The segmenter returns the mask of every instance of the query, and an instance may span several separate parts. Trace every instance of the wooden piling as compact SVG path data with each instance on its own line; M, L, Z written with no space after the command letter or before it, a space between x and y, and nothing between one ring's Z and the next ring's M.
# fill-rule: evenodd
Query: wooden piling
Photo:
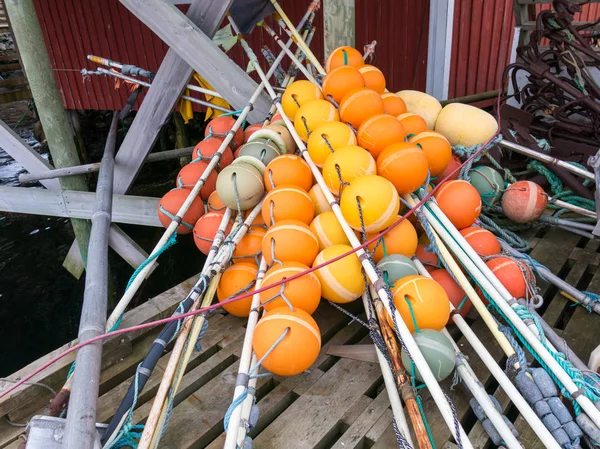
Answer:
M20 55L48 144L54 165L58 168L76 165L80 164L77 150L71 131L66 112L63 108L57 88L35 9L32 0L6 0L5 5L11 24ZM71 219L72 226L79 245L83 263L87 261L87 250L91 226L90 221L78 219ZM87 191L88 187L84 176L74 176L67 178L60 178L61 189ZM69 257L63 265L67 270L77 277L81 276L82 268Z
M326 58L333 50L339 47L347 45L348 46L355 47L355 0L323 0L324 34L324 53Z

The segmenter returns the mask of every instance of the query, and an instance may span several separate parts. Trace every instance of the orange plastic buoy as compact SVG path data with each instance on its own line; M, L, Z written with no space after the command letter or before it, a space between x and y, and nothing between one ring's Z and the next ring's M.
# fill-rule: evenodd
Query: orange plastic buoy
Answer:
M314 209L314 215L317 216L325 212L332 210L330 205L321 188L319 184L315 184L308 193L313 203Z
M186 189L176 188L166 193L160 200L158 208L158 217L162 225L167 229L172 221L172 217L175 216L188 197L190 190ZM204 205L200 197L196 196L193 200L189 208L182 218L182 222L177 228L177 234L188 234L192 232L194 225L204 213Z
M309 314L299 308L292 311L287 307L280 307L266 313L257 324L252 341L252 347L257 358L261 359L268 353L267 357L262 361L262 366L275 375L286 376L291 376L299 374L306 370L317 360L321 347L321 340L320 331L316 322ZM282 339L273 349L273 346L281 337ZM287 328L287 334L283 335Z
M226 269L222 274L221 278L217 287L217 299L221 302L244 293L242 290L247 289L247 293L255 290L253 283L255 281L258 271L256 266L248 264L234 264ZM232 315L240 317L248 317L250 312L252 300L252 294L242 299L223 305L223 308Z
M207 202L207 211L224 212L226 208L226 207L219 197L217 192L215 191L209 195Z
M394 222L398 214L400 204L398 195L392 183L383 177L375 175L357 177L345 188L341 197L340 206L343 216L351 227L362 232L364 224L364 231L368 233L381 231Z
M346 124L341 122L336 121L334 122L325 122L320 125L313 131L308 139L307 146L308 152L315 165L321 168L329 155L334 151L342 147L357 145L357 140L355 135L351 128Z
M357 137L359 145L369 151L374 158L377 158L382 151L387 147L395 143L404 142L405 133L404 128L396 117L387 114L383 114L372 117L364 122L357 131Z
M309 135L316 127L322 123L332 121L339 121L339 116L338 111L333 104L325 100L314 100L304 104L299 108L294 117L294 127L300 138L305 142L307 142Z
M281 102L285 115L291 120L293 120L299 108L304 104L310 101L323 99L323 95L319 87L307 80L300 80L292 83L286 88L282 96ZM277 113L270 122L274 124L283 118Z
M543 213L547 205L548 200L548 196L538 184L530 181L519 181L508 186L503 194L501 202L503 212L509 219L518 223L528 223L537 220Z
M416 275L414 276L408 276L397 281L392 288L393 298L397 309L409 330L414 333L416 331L414 321L419 329L429 329L440 330L444 328L447 323L450 316L450 305L448 296L441 285L434 280L424 276ZM388 314L387 319L392 327L394 322Z
M460 174L459 168L462 163L460 159L455 155L452 155L449 163L445 170L437 176L437 177L433 182L437 185L445 181L457 180Z
M310 314L316 310L320 302L321 294L321 287L319 279L313 271L305 275L264 291L260 293L260 301L266 311L281 307L289 307L286 301L280 296L283 286L283 294L293 308L299 308ZM282 280L287 279L309 270L309 267L297 262L288 261L281 264L276 264L266 272L262 282L262 287L266 287Z
M479 227L473 226L460 230L460 234L464 237L467 242L475 251L480 257L485 257L501 253L501 246L495 235L489 231Z
M341 244L349 245L350 243L333 211L328 211L316 216L310 225L310 228L316 237L319 243L319 248L321 251L330 246Z
M203 175L208 166L207 162L201 161L186 164L179 172L176 179L177 187L192 190L196 184ZM203 200L207 200L211 194L216 190L217 172L213 170L207 177L203 186L200 191L200 195Z
M437 201L439 207L454 226L458 229L462 229L471 226L480 215L482 205L480 196L476 189L469 183L463 180L445 181L434 195Z
M208 212L201 217L196 223L193 230L194 242L199 250L204 254L208 255L217 231L224 215L222 212ZM232 223L228 222L223 236L227 236L231 231L232 227Z
M288 261L294 261L310 266L313 262L319 251L319 244L317 239L310 229L308 225L298 220L289 219L280 221L268 229L262 241L261 247L263 256L269 266L275 261L285 262Z
M340 66L332 70L324 77L322 87L326 99L330 97L337 103L339 103L345 94L352 90L365 87L365 80L359 69L348 65Z
M256 227L261 229L266 230L268 226L267 226L265 221L263 219L262 214L258 214L254 220L251 224L252 227ZM244 221L252 212L252 210L249 210L244 213Z
M425 131L414 136L409 139L409 142L421 148L425 154L429 162L430 172L432 177L440 175L448 166L452 157L452 149L447 139L441 134L431 131Z
M273 115L273 116L270 122L272 124L276 124L282 126L287 126L280 113L278 112ZM292 115L287 117L291 120L292 120L295 113Z
M339 195L343 184L345 185L354 179L366 175L372 175L376 174L376 164L374 159L368 151L358 146L349 146L338 149L327 158L323 166L323 177L327 186L332 193Z
M374 116L384 114L384 105L381 96L375 90L364 88L352 90L344 96L341 101L339 107L339 114L342 121L350 124L355 129L359 129L362 123Z
M414 135L427 131L427 123L422 117L417 114L413 113L404 113L397 117L404 127L407 136Z
M462 304L459 311L460 315L464 317L468 314L472 307L472 304L461 286L455 281L447 270L443 269L438 269L430 272L431 277L442 286L444 290L447 294L450 302L458 309Z
M248 126L243 132L244 139L244 143L248 142L248 140L252 135L255 132L261 129L262 129L263 125L259 123L255 124L253 124Z
M209 121L205 129L205 137L212 136L218 136L224 138L233 127L236 121L232 116L220 116ZM234 136L230 142L230 146L235 149L243 143L244 139L243 131L240 126L235 132Z
M410 258L415 255L418 243L418 238L416 230L410 221L405 219L388 232L380 239L384 242L369 244L371 252L376 247L373 257L376 264L387 255L399 254ZM370 240L378 234L367 234L367 240ZM398 216L394 222L395 223L403 217Z
M307 163L301 157L291 154L285 154L276 158L267 165L264 175L264 181L267 192L280 185L287 184L294 185L306 191L310 190L313 184L313 178L311 170Z
M204 160L208 163L210 162L210 158L218 151L223 141L220 137L213 137L200 141L194 148L192 155L192 160L200 159ZM217 164L217 168L220 170L232 163L233 159L233 153L230 147L226 147L222 153L220 159Z
M486 264L497 278L513 297L518 299L527 297L527 283L532 280L532 275L528 267L524 264L508 257L501 256L495 257L487 261Z
M285 219L294 219L309 224L314 217L314 207L310 196L303 190L293 185L286 185L284 184L268 192L263 202L262 209L262 217L265 223L271 225Z
M234 263L250 263L256 265L258 264L258 259L261 249L262 241L266 233L266 230L259 227L250 227L246 234L242 237L233 253L232 259Z
M414 192L426 182L429 168L429 165L425 153L415 145L405 142L398 142L387 147L382 151L377 159L377 170L379 175L391 181L399 194L405 194Z
M381 70L374 66L366 64L368 65L364 65L358 69L360 73L364 79L365 87L373 90L380 94L380 95L384 93L386 88L386 82L385 77L381 71Z
M341 46L332 51L326 61L325 68L328 73L339 66L348 65L358 68L363 66L364 62L362 54L355 48L348 46Z
M321 283L322 294L323 298L336 303L347 303L355 300L361 296L366 290L361 269L361 264L356 253L352 253L344 257L315 271L315 272ZM352 247L348 245L333 245L321 251L316 258L314 262L313 267L320 265L330 260L335 259L352 250Z
M415 253L415 255L421 262L429 272L440 268L440 264L438 256L435 253L426 251L426 246L422 244L418 244Z
M406 104L402 98L392 92L386 92L381 95L384 105L384 109L385 113L396 117L407 112Z

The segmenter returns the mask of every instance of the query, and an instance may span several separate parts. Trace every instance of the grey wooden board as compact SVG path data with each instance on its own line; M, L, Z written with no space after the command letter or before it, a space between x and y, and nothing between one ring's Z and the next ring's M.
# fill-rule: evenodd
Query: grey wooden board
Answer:
M126 7L175 51L218 92L223 96L234 109L243 109L252 95L259 86L236 64L205 34L191 21L173 5L169 5L162 0L119 0ZM264 120L268 114L272 103L263 92L257 99L248 117L250 122L254 123Z
M17 187L0 187L0 211L76 218L91 219L93 213L95 193L79 191L58 191ZM158 227L162 226L158 218L157 210L160 199L156 198L119 195L114 195L113 202L112 220L117 223L136 224Z
M169 49L149 89L115 158L115 169L114 192L118 194L124 194L131 186L156 140L163 125L165 124L184 90L192 74L193 70L186 61L179 56L175 50ZM208 36L212 38L219 27L232 0L195 0L189 8L187 16L194 23Z

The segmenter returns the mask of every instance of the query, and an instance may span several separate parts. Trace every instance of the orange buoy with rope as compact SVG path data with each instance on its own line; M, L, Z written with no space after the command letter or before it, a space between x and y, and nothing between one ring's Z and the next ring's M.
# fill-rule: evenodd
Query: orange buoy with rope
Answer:
M160 200L158 208L158 217L162 225L167 229L179 210L186 200L190 192L188 189L176 188L166 193ZM192 232L195 224L204 213L204 205L200 197L196 195L193 199L189 208L182 218L181 224L177 228L177 234L188 234Z

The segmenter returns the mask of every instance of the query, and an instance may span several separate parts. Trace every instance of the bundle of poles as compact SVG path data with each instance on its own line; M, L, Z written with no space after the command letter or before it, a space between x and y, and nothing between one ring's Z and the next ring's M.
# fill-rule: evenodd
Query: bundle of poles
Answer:
M211 158L206 169L152 251L147 262L135 272L126 291L105 323L104 330L108 332L118 327L121 317L145 279L149 276L158 257L174 240L181 220L217 165L221 156L245 121L259 95L266 90L273 103L266 125L275 113L279 113L295 142L299 153L306 162L361 263L369 287L362 297L365 313L370 323L377 323L371 332L382 340L384 345L375 347L398 432L398 444L402 447L416 447L411 436L410 422L419 448L433 448L410 376L400 357L400 347L409 355L459 447L473 447L459 421L451 401L440 386L403 319L395 307L390 290L366 249L367 245L379 239L395 225L368 242L361 242L343 216L337 200L327 187L322 175L308 153L306 146L282 108L278 94L270 81L285 56L290 58L292 65L280 85L284 88L294 81L296 70L320 88L317 75L325 75L325 71L308 46L314 31L312 24L320 1L312 2L296 28L292 24L278 3L271 0L277 14L277 23L289 39L285 44L273 29L263 23L263 27L282 49L266 74L230 15L228 21L260 79L260 84L244 108L239 112L232 128L224 137L219 149ZM487 299L516 333L521 342L539 362L573 404L578 415L576 421L588 437L597 440L600 433L600 395L586 376L583 362L566 358L555 348L564 346L536 313L512 297L439 208L429 194L422 190L402 198L411 208L404 217L416 213L446 267L463 289L515 370L527 374L527 361L518 357L517 350L502 330L480 295L470 283L468 276L474 279ZM102 438L103 448L115 447L121 438L131 431L136 400L168 343L176 341L138 445L142 449L157 448L168 423L175 395L197 340L208 322L204 310L212 304L221 273L230 262L236 246L260 212L262 201L244 218L241 210L226 210L198 281L177 308L173 320L166 325L137 369L135 378ZM84 384L88 375L99 377L101 346L99 342L79 352L73 373L51 406L51 410L61 411L69 401L65 442L67 448L94 447L97 399ZM252 392L257 378L250 376L260 363L251 348L254 332L261 313L259 293L286 281L263 286L263 276L268 267L265 259L261 258L253 294L240 294L231 301L252 295L252 303L238 369L238 378L249 379L248 383L236 386L227 420L225 448L240 448L247 437L247 425L254 401ZM550 448L565 447L556 430L541 419L527 395L514 384L460 314L452 312L451 318L535 433ZM512 449L522 447L512 426L497 408L457 345L453 343L458 375L481 408L503 444ZM592 307L592 299L537 265L535 270L568 293L579 303ZM534 158L541 154L501 139L500 145ZM121 70L124 64L90 55L92 61ZM594 174L566 163L565 169L588 179ZM100 68L95 72L125 79L128 75ZM102 333L98 330L91 336L83 332L86 328L82 319L80 338L83 342ZM189 85L190 89L219 98L219 93ZM229 235L225 235L226 224L234 215L236 224ZM525 257L504 243L503 250L516 257ZM152 79L152 73L140 69L129 72ZM87 352L93 352L94 366L84 364ZM423 276L430 276L416 258L415 263ZM151 84L129 77L128 81L144 86ZM176 318L191 311L198 311L196 315ZM480 147L479 152L486 150L491 141ZM393 326L385 319L386 315L392 316ZM107 161L111 154L110 147L106 153ZM296 43L296 52L289 50ZM105 173L103 160L101 176ZM402 403L409 415L408 421Z

